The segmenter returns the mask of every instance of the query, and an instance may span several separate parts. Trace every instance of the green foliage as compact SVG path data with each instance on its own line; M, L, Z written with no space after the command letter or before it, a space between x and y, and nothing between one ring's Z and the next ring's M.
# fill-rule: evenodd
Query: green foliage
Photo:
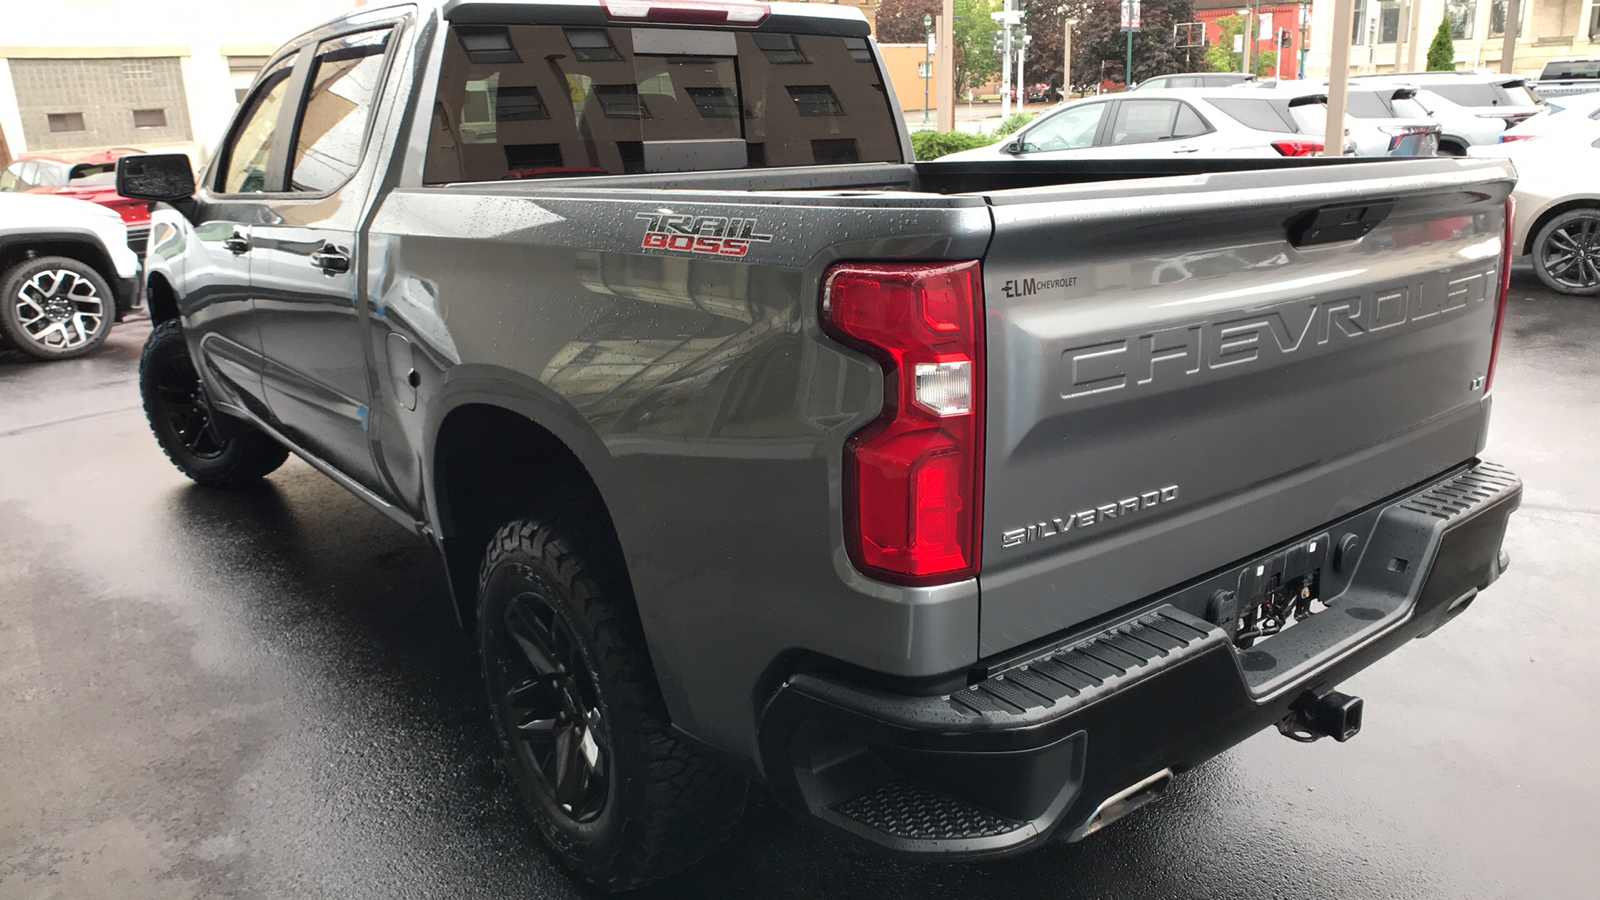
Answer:
M1000 10L1000 0L955 0L953 7L956 20L953 24L953 38L956 46L954 67L955 89L958 99L967 90L989 82L999 71L999 60L993 49L991 33L998 26L989 15Z
M995 142L995 138L983 135L960 132L943 133L932 131L912 132L911 137L917 161L933 160L952 153L989 145Z
M1244 17L1235 15L1221 18L1217 23L1222 38L1206 49L1205 60L1211 71L1226 72L1240 72L1242 61L1239 54L1232 51L1234 37L1243 33L1246 23ZM1260 78L1276 73L1279 55L1274 49L1252 54L1251 65L1253 72ZM1251 21L1252 36L1259 36L1259 22ZM1258 43L1252 46L1259 48L1262 44Z
M1429 47L1427 57L1427 71L1450 71L1455 69L1455 50L1452 27L1448 16L1442 18L1438 29Z
M1030 113L1016 113L1007 118L993 133L992 137L997 140L1007 137L1032 121L1038 114Z

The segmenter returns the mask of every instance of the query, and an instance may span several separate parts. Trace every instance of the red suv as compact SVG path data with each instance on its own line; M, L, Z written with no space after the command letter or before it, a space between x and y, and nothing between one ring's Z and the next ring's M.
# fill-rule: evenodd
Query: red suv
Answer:
M0 173L0 192L22 192L55 194L94 202L112 209L121 216L128 230L128 244L142 260L150 231L150 215L147 202L122 197L116 193L115 180L117 160L124 155L139 154L145 151L129 148L119 148L63 158L37 154L23 155Z

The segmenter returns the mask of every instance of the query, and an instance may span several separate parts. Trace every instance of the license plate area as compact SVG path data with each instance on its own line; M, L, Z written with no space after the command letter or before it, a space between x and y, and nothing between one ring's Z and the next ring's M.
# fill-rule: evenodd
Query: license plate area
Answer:
M1328 534L1321 534L1250 563L1241 570L1236 591L1218 591L1213 599L1212 620L1224 623L1232 635L1235 646L1241 649L1255 647L1326 609L1322 596L1323 576L1330 558Z

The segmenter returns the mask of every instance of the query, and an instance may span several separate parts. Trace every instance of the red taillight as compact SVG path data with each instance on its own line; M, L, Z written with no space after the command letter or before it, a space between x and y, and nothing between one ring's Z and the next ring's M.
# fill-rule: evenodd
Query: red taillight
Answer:
M925 264L839 264L828 272L822 299L822 324L829 335L876 358L884 369L884 409L877 420L851 437L846 444L844 513L848 550L858 569L885 580L912 586L951 582L977 575L980 564L984 408L983 305L979 262Z
M1529 134L1513 135L1508 134L1499 136L1499 142L1504 143L1529 140L1536 138L1539 135Z
M770 7L763 3L719 2L701 2L697 0L601 0L605 15L612 21L651 22L671 24L752 27L759 25L770 16Z
M1484 385L1484 395L1488 394L1492 387L1500 347L1509 290L1511 265L1514 256L1515 216L1515 199L1508 196L1505 205L1505 220L1499 291L1490 357Z
M1280 141L1272 143L1272 147L1284 157L1306 157L1315 156L1324 152L1324 144L1320 142L1300 141Z

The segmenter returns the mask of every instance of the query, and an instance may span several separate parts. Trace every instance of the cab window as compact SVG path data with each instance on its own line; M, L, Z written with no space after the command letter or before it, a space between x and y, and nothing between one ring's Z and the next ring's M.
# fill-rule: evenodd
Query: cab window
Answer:
M217 189L224 194L258 193L269 190L267 179L272 145L280 114L287 95L294 53L282 58L268 70L244 104L233 131L220 157L220 172Z
M290 179L291 190L324 193L340 188L356 172L364 146L372 109L384 72L385 51L391 32L384 30L342 36L320 43L314 57L307 95L297 123Z

